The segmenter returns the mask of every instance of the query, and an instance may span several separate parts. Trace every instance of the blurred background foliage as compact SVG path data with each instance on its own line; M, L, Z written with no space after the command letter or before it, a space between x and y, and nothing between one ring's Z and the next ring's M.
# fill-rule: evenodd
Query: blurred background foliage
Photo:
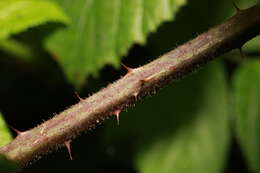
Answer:
M236 3L239 8L246 8L255 4L259 0L238 0L234 1L218 0L186 0L110 0L77 0L71 1L59 0L0 0L0 77L1 81L0 90L0 111L4 114L0 118L0 147L11 141L11 135L7 124L22 131L29 129L50 118L55 114L78 102L75 92L76 89L82 97L86 97L119 78L126 72L118 65L122 62L131 67L138 67L152 60L166 52L191 39L215 25L221 23L236 12L231 2ZM246 58L242 58L237 50L224 55L221 59L159 91L156 95L146 98L122 114L119 128L116 124L116 119L112 118L96 129L81 136L72 143L74 160L70 161L65 149L59 150L26 167L22 172L26 173L45 172L84 172L169 173L173 172L180 173L260 173L259 163L260 159L260 97L259 93L260 83L260 38L258 37L246 44L243 48ZM0 157L0 172L8 172L11 163Z

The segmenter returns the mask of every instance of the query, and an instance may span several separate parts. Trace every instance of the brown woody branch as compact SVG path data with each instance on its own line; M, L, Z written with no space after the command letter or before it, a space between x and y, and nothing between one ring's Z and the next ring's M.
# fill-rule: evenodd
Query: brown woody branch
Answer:
M238 10L236 14L224 23L211 29L207 32L200 35L196 38L177 48L169 52L152 62L139 68L132 69L128 68L128 73L122 78L93 95L72 106L68 109L55 116L51 119L36 127L27 131L21 133L9 144L0 149L1 154L21 165L25 165L38 156L61 146L68 145L68 141L78 136L80 132L92 129L106 119L113 115L117 115L127 107L149 93L162 87L170 82L175 80L196 69L214 59L218 56L236 48L240 49L243 44L260 33L260 2L256 5L246 10Z

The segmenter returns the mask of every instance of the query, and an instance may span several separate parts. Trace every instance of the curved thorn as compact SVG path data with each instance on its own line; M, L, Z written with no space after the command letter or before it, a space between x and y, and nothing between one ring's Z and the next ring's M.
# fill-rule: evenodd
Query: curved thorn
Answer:
M122 63L120 64L126 69L128 73L133 72L134 69L127 66Z
M149 82L151 79L151 77L147 77L145 78L140 80L142 86Z
M117 120L117 124L119 127L120 116L121 110L116 110L113 114L116 116Z
M9 126L17 135L21 135L25 133L25 132L20 131L15 128L11 126Z
M71 151L71 140L69 140L64 143L64 144L66 147L69 154L71 160L73 160L72 154Z
M76 91L74 92L77 98L81 101L85 100L83 99L82 99Z
M135 98L136 100L138 96L138 92L134 92L136 93L133 93L133 95Z

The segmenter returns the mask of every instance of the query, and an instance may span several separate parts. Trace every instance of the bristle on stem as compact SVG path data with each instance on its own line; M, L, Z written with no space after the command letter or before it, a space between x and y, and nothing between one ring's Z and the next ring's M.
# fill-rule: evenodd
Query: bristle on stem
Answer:
M138 96L138 92L134 92L136 93L133 93L134 98L137 100Z
M15 128L11 126L9 126L17 135L21 135L26 133L25 132L18 130Z
M134 69L129 67L122 63L120 64L126 69L128 73L130 73L134 71Z
M77 92L74 92L77 98L81 101L85 100L81 98Z
M120 116L121 110L119 109L115 111L114 110L113 115L116 116L117 122L118 127L119 126L120 120Z
M72 154L71 151L71 140L69 140L64 143L64 144L66 147L69 154L70 159L73 160Z

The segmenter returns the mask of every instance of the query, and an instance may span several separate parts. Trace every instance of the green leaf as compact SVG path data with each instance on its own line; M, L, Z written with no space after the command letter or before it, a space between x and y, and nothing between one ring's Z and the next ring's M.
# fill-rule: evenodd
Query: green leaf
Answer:
M12 137L10 132L5 122L1 113L0 114L0 147L3 146L8 143L12 140Z
M127 113L122 114L120 124L120 129L115 129L110 126L106 133L104 141L108 146L112 143L131 143L134 139L134 165L140 173L200 173L221 173L225 163L229 140L229 118L227 108L227 87L222 66L214 64L200 72L177 83L172 86L162 90L161 93L157 94L150 99L145 100L142 104L138 104L135 108Z
M8 38L11 35L19 33L24 31L29 28L37 26L47 22L58 22L67 23L68 19L59 7L53 1L47 0L1 0L0 3L0 40Z
M128 50L133 43L144 43L149 32L153 32L162 22L172 20L180 7L185 4L185 0L146 0L142 1L138 0L79 0L75 1L57 0L64 8L71 18L72 23L69 28L56 33L47 42L47 48L54 54L59 57L59 61L62 66L69 81L70 82L77 86L82 85L87 75L96 75L99 69L108 64L119 67L120 57L126 54Z
M1 147L9 143L12 139L12 137L10 132L5 122L1 113L0 114L0 147ZM11 161L10 161L7 159L2 155L0 155L0 172L3 173L8 173L12 172L18 168L16 164Z
M252 171L256 173L260 173L260 164L259 166L260 158L260 114L260 60L251 61L242 65L238 70L235 75L234 84L234 98L235 106L236 130L238 139L242 150L245 156L249 166L252 170Z

